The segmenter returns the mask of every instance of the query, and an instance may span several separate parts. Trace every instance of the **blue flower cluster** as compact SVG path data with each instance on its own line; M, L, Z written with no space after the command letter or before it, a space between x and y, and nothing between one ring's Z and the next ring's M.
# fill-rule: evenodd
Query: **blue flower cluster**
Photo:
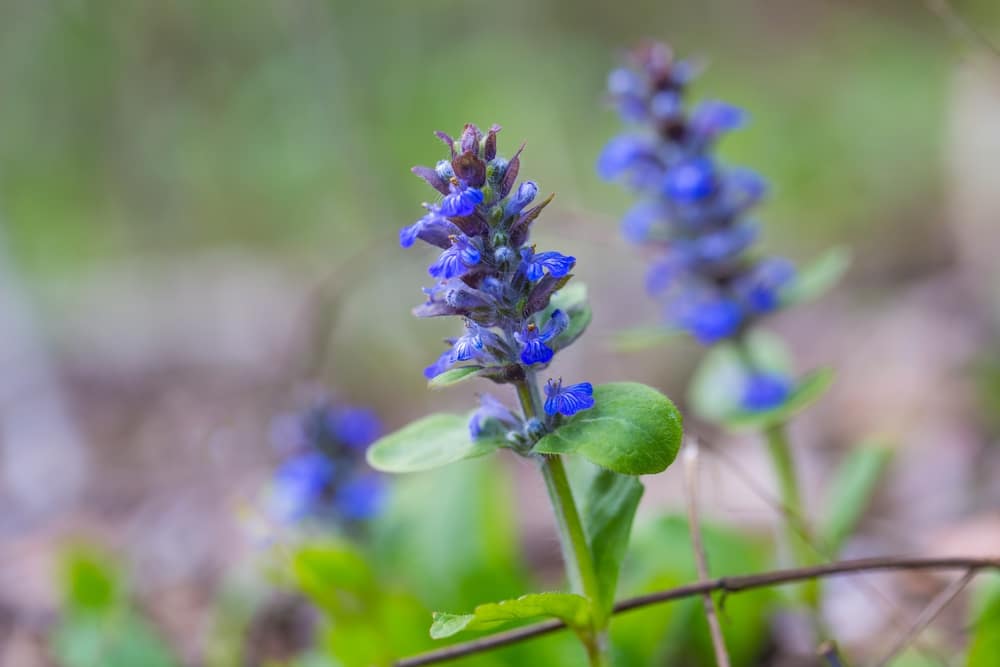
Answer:
M466 321L463 335L447 340L448 348L424 373L430 379L457 368L502 383L523 383L549 364L556 352L573 341L568 314L550 306L551 297L569 281L576 258L552 251L540 252L528 243L531 226L553 196L533 205L539 192L535 181L524 181L517 185L522 146L509 160L497 154L497 134L501 127L494 125L485 134L473 124L467 124L458 140L438 131L450 154L432 168L419 166L412 170L441 195L437 202L423 204L427 214L400 231L400 245L410 248L418 238L442 251L428 269L436 284L423 290L427 300L413 311L418 317L459 316ZM514 438L539 425L526 424L492 397L483 397L482 405L469 426L475 438L488 428L500 428ZM545 409L550 418L570 415L593 406L592 387L588 382L567 386L550 381Z
M667 324L686 330L705 346L728 339L739 341L756 320L780 307L779 291L795 276L791 262L777 257L758 257L750 252L758 233L758 224L748 215L767 190L763 179L752 171L722 164L713 152L720 136L745 124L745 112L720 101L703 101L688 111L683 95L698 70L689 61L677 61L668 46L651 42L634 51L631 66L615 70L609 77L609 93L624 121L642 126L643 130L618 136L607 145L598 159L598 175L607 180L624 180L641 197L621 223L627 240L653 248L657 255L647 275L647 290L664 304ZM780 405L789 394L790 381L749 368L742 401L745 409L759 411Z
M385 491L383 478L368 467L364 460L365 449L381 434L382 426L374 412L369 409L336 404L325 397L302 412L280 416L272 423L272 440L284 457L273 478L269 500L269 512L278 521L290 523L307 518L319 518L347 524L364 522L377 514L383 503Z

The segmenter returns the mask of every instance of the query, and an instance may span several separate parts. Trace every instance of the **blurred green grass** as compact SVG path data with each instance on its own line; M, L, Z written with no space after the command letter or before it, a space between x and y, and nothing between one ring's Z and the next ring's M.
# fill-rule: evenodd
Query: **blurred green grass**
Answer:
M898 212L918 211L936 191L949 71L957 56L945 26L916 3L847 4L774 2L638 3L610 6L600 2L348 2L246 3L233 0L115 3L86 1L45 3L17 0L0 6L0 88L5 91L0 130L0 192L16 256L29 273L70 272L132 252L169 252L222 244L257 247L269 252L320 252L334 261L381 234L391 232L420 212L415 204L428 195L407 167L438 157L432 129L455 131L466 121L505 124L503 139L508 152L524 138L530 142L531 173L566 206L616 219L625 200L617 188L599 184L591 168L602 143L618 129L617 120L601 104L604 75L624 48L642 36L670 39L686 54L707 56L712 65L695 94L732 100L751 110L753 126L726 143L732 159L758 168L775 183L775 197L763 213L782 244L815 246L823 236L863 235ZM990 19L988 2L973 15Z

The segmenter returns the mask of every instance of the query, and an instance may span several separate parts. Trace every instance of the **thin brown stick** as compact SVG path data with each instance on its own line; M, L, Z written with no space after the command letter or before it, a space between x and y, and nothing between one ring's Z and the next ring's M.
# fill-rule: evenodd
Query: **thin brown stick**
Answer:
M965 588L975 575L976 571L970 568L963 576L950 584L937 595L918 616L906 633L897 640L885 654L883 658L875 664L879 667L884 667L894 658L908 647L919 635Z
M684 451L684 475L689 525L695 561L699 582L708 581L709 577L706 552L704 547L698 509L698 463L699 447L697 438L693 437L687 439ZM722 630L711 593L707 591L701 595L708 624L717 666L722 667L730 667L730 662Z
M813 578L836 576L871 571L912 570L941 570L956 569L977 572L984 569L1000 570L1000 558L932 558L887 557L844 561L816 566L772 571L758 574L717 578L619 601L614 608L614 613L623 613L648 606L718 591L733 594L757 588L793 583ZM395 667L415 667L439 663L504 646L547 634L567 627L562 621L546 621L537 624L463 643L404 659L395 663Z

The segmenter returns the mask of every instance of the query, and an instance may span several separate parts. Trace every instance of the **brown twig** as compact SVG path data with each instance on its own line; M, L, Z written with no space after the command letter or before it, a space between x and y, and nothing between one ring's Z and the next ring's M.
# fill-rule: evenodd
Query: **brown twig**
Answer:
M709 577L706 552L704 547L698 512L698 463L699 447L697 438L693 437L687 439L684 451L684 475L689 525L695 561L699 582L707 581ZM717 666L722 667L730 667L730 662L723 635L711 593L707 591L701 595L708 624Z
M895 657L909 646L919 635L965 588L977 572L970 568L963 576L950 584L937 595L918 616L906 633L896 641L880 660L875 664L879 667L884 667Z
M623 613L648 606L718 591L733 594L758 588L793 583L810 579L873 571L908 570L939 570L956 569L977 572L984 569L1000 570L1000 558L931 558L886 557L844 561L809 567L779 570L757 574L717 578L619 601L614 608L614 613ZM395 663L395 667L415 667L438 663L512 644L560 630L566 627L562 621L553 620L489 636L400 660Z

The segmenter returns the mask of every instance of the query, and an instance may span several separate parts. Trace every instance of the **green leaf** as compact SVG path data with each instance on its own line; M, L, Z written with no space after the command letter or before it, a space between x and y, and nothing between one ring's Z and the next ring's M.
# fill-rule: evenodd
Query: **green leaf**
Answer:
M832 383L834 376L833 370L827 368L821 368L802 377L796 387L786 401L781 405L767 411L759 412L751 412L741 411L725 419L725 424L733 430L761 430L788 422L793 416L802 411L821 397Z
M634 665L716 665L701 600L692 598L685 601L653 606L611 618L611 633L615 646L624 655L615 664ZM687 518L682 516L661 515L654 520L643 522L635 527L620 584L620 597L645 594L690 583L697 578ZM740 666L758 664L768 638L768 630L774 606L779 598L774 589L761 588L726 597L723 611L719 616L732 664ZM752 538L733 529L705 520L702 525L705 549L708 555L710 576L715 577L762 571L774 562L769 541Z
M995 667L1000 653L1000 586L995 585L988 588L984 599L979 602L979 611L975 618L974 630L970 644L967 662L967 667ZM993 579L991 583L997 580Z
M851 252L849 248L841 246L829 250L798 272L796 278L781 291L780 300L783 307L814 300L826 292L840 280L850 265L851 261Z
M62 667L133 667L139 665L143 667L177 667L180 663L172 654L165 643L141 617L128 611L109 618L100 618L90 614L72 614L57 627L50 637L53 652Z
M60 581L65 605L74 610L101 613L107 613L117 606L121 596L121 586L120 577L115 567L111 564L109 556L89 547L80 547L66 552L62 557L60 567Z
M458 615L438 612L434 613L430 634L435 640L450 637L460 632L493 630L513 623L552 617L562 620L571 628L583 628L590 623L590 604L587 599L575 594L561 593L537 593L523 596L515 599L479 605L471 614Z
M598 613L602 618L609 614L613 606L619 573L628 544L635 513L644 490L638 478L600 468L591 480L586 492L582 512L584 527L597 574L600 591L600 596Z
M418 420L391 434L380 439L371 445L367 451L367 460L372 467L383 472L404 473L428 470L462 460L489 454L505 443L498 439L471 439L468 426L468 416L449 414L435 414Z
M572 416L554 431L544 436L535 446L534 451L545 454L579 454L599 466L627 475L655 474L662 471L675 459L682 437L682 417L669 399L651 387L636 383L611 383L596 387L594 391L595 407Z
M376 586L374 576L364 557L354 546L345 541L330 541L319 543L308 543L293 553L290 565L291 576L296 587L318 607L333 617L340 617L358 613Z
M676 337L682 330L661 325L652 325L623 330L615 333L612 338L612 343L615 349L624 352L640 351L648 348L658 346Z
M586 284L579 282L575 282L560 290L553 295L541 321L545 322L553 310L560 309L569 316L569 323L566 329L549 342L549 346L556 351L565 348L577 339L585 330L592 320L592 311L588 301Z
M839 552L847 538L853 533L870 502L892 456L892 451L885 446L861 445L852 451L840 466L827 492L825 505L830 510L821 529L823 542L831 552L829 556L834 557Z
M477 374L484 367L480 366L466 366L462 367L449 369L438 375L428 381L428 386L433 389L442 388L456 384Z

